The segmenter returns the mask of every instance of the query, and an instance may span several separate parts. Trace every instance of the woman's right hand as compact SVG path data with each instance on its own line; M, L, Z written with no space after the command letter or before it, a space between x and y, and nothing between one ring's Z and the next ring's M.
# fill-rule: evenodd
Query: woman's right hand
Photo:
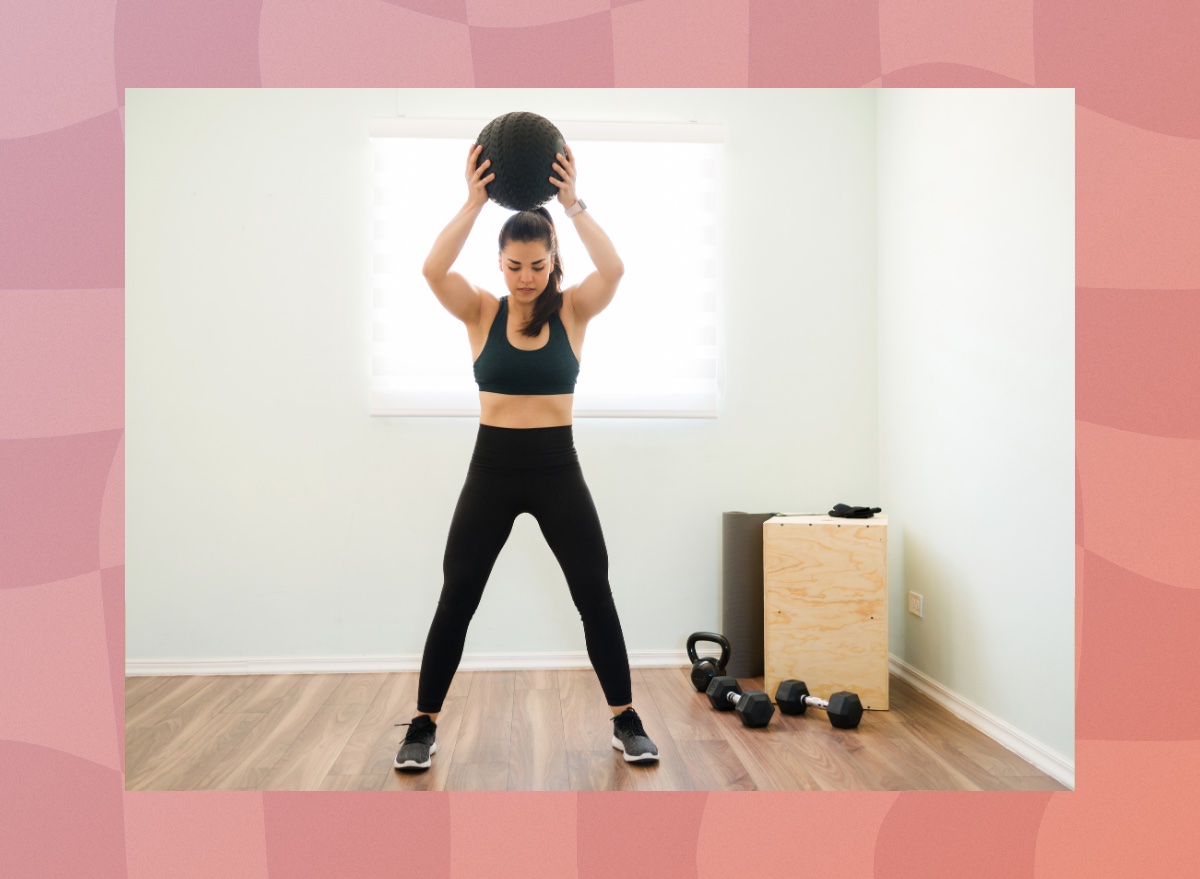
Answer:
M480 168L476 168L476 162L483 145L473 144L469 152L467 165L466 176L469 188L468 204L473 207L481 207L487 203L489 197L485 186L495 177L494 173L482 176L485 168L490 164L490 159L485 160Z

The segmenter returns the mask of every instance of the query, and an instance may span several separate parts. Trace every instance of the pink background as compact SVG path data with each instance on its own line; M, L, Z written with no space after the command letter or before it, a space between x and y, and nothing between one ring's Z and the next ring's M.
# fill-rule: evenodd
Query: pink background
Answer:
M998 0L994 2L863 0L314 0L298 5L272 0L5 0L0 24L0 484L0 875L18 877L272 877L387 876L724 877L733 875L879 877L1197 876L1196 817L1200 810L1200 368L1200 93L1200 8L1191 0ZM1077 131L1077 396L1076 401L1077 791L1062 793L573 793L124 792L123 787L124 545L124 88L129 87L1074 87Z

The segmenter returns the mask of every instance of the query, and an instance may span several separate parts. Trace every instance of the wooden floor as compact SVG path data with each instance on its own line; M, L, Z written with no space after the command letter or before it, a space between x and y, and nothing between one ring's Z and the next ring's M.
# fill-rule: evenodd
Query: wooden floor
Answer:
M857 730L834 730L823 712L811 708L805 716L774 715L766 728L744 728L735 712L715 712L682 668L632 670L634 704L662 757L658 763L628 764L611 744L612 718L593 670L458 671L442 709L431 768L422 772L399 771L392 764L416 705L417 673L137 677L126 678L126 790L365 790L1065 790L1069 789L962 721L898 678L890 678L890 710L867 712ZM763 678L738 679L744 690L763 688Z

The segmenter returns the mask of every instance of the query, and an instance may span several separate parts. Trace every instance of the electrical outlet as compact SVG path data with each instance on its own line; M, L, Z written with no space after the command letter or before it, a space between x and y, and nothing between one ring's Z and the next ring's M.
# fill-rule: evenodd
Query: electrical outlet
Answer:
M908 611L913 614L919 617L923 617L923 596L917 593L909 591L908 596Z

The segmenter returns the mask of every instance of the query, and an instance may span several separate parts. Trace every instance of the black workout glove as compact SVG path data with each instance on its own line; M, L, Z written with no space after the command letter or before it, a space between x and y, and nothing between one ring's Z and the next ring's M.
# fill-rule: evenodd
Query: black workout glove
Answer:
M881 508L877 507L854 506L838 503L829 511L828 515L835 517L858 518L869 518L873 517L874 513L882 512Z

